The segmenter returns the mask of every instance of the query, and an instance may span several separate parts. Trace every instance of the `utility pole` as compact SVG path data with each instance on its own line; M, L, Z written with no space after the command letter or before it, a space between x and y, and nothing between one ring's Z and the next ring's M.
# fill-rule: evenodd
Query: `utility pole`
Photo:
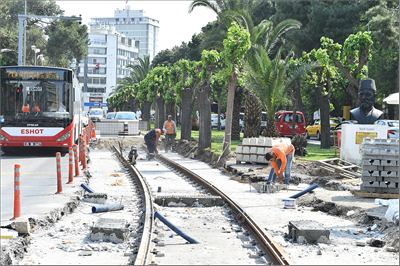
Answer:
M30 17L37 18L49 18L58 19L73 20L77 20L82 21L82 18L80 17L60 17L48 16L28 15L18 15L19 25L19 36L18 55L18 66L21 66L22 64L22 42L23 22L28 18L32 18ZM26 50L26 46L24 49ZM25 57L26 59L26 55L25 53ZM25 61L24 59L24 63L25 65Z
M25 19L24 24L24 64L22 65L26 65L26 26L27 22ZM25 0L25 16L27 12L27 1Z

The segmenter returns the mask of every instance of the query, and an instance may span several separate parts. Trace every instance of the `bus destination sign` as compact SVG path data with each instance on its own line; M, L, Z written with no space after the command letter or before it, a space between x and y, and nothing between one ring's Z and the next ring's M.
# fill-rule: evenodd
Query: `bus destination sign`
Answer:
M48 80L61 81L65 78L61 76L60 77L59 73L52 71L47 71L27 70L17 70L19 71L13 70L7 70L7 77L5 78L12 79L22 79L27 80L25 79L32 80Z

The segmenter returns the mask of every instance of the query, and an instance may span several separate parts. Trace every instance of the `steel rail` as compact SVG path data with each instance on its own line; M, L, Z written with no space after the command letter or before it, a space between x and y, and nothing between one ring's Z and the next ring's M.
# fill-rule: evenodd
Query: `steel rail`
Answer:
M149 185L145 179L137 169L129 163L127 159L123 155L122 150L118 151L117 147L113 145L112 149L119 155L119 158L123 163L130 171L138 182L137 181L139 189L144 196L145 212L142 237L139 248L138 247L137 255L133 264L136 265L147 265L151 263L152 257L151 249L152 247L152 240L154 229L154 212L153 200L151 190Z
M275 261L276 264L283 265L293 265L294 263L290 258L284 251L280 245L275 241L271 235L267 232L254 220L252 216L245 211L241 206L231 199L224 193L219 189L212 184L201 177L195 173L162 155L158 155L157 158L158 159L180 171L200 184L205 188L209 190L214 194L219 196L233 209L236 214L237 219L241 224L246 225L249 229L256 237L261 245L263 245L267 251Z

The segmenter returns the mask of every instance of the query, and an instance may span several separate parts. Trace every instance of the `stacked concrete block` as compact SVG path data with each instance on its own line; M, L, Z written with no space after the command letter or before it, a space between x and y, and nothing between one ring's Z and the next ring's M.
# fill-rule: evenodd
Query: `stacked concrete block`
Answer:
M363 150L362 157L363 161L362 166L362 180L361 191L376 193L399 193L399 139L377 139L365 138L363 142Z
M236 159L237 163L245 162L255 164L266 164L270 163L265 160L265 154L271 149L273 145L280 143L291 143L291 140L288 138L244 138L241 145L236 146Z

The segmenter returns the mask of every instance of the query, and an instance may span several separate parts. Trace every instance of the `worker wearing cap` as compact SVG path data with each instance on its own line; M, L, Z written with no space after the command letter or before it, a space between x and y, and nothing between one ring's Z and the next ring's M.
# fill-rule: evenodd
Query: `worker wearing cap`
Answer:
M166 136L165 140L166 140L165 147L165 151L167 154L169 147L169 143L171 140L171 145L174 146L175 140L176 135L177 131L176 123L172 120L172 116L170 115L168 115L168 120L164 122L163 128L166 132Z
M272 167L269 177L267 181L268 186L271 182L275 183L278 176L278 182L280 182L284 179L284 184L289 184L292 162L295 149L293 145L288 143L280 143L273 146L270 151L266 153L265 157L267 161L271 162Z
M160 138L161 134L163 134L163 131L160 129L154 129L150 131L143 137L147 146L149 153L153 153L154 152L158 154L158 150L157 150L159 138Z

